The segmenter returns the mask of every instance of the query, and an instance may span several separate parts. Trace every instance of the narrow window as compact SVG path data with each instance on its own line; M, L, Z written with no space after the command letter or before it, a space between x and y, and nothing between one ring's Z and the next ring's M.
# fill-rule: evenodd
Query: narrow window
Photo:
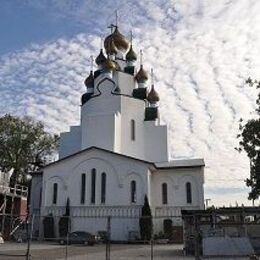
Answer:
M39 202L39 205L38 205L40 209L42 202L42 188L40 188Z
M162 204L168 204L168 196L167 185L168 184L164 183L162 185Z
M134 181L131 181L130 189L131 191L131 203L136 203L136 181L132 180Z
M190 203L188 204L192 203L192 193L191 184L192 183L188 182L186 184L186 193L187 203Z
M106 173L103 172L101 176L101 203L105 203L106 199Z
M135 141L135 120L131 120L131 140L134 141Z
M57 204L58 189L58 185L59 184L55 183L53 185L53 204Z
M93 203L94 205L95 201L96 185L96 169L92 169L91 178L91 203Z
M85 202L86 185L86 175L84 172L81 176L81 204L84 204Z

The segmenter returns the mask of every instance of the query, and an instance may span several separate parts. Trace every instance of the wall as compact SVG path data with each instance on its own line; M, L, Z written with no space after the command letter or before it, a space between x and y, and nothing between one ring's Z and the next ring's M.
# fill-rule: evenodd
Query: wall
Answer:
M96 198L97 203L94 205L100 205L100 185L101 173L104 172L107 174L107 192L106 205L131 205L130 198L130 184L131 180L136 180L137 184L137 203L134 205L142 205L144 196L147 192L146 176L148 172L147 164L129 159L106 152L94 149L91 149L64 161L45 168L43 181L44 185L44 202L43 206L52 206L53 183L58 183L58 199L57 206L65 206L66 204L67 197L69 197L71 202L71 206L81 206L80 201L80 190L81 174L86 173L87 182L86 195L86 202L85 206L91 206L90 199L90 189L91 171L94 167L97 173Z
M69 132L65 132L61 133L60 138L59 153L59 157L60 159L77 152L81 149L81 127L79 126L71 126Z
M32 176L31 184L30 199L30 213L33 214L39 214L40 212L41 201L42 183L43 178L41 174L36 174Z
M163 162L168 161L168 143L167 126L165 125L158 125L158 122L154 121L145 121L144 124L145 142L144 146L145 156L146 160L156 162Z
M174 207L178 206L185 207L195 207L198 209L203 209L204 205L204 199L203 195L204 191L203 189L204 179L204 171L203 167L191 167L187 168L177 168L162 170L153 173L151 178L152 182L152 188L153 192L152 195L153 207ZM163 206L162 201L162 184L167 182L168 190L168 204ZM191 183L192 191L192 204L187 203L186 196L186 185L187 181Z

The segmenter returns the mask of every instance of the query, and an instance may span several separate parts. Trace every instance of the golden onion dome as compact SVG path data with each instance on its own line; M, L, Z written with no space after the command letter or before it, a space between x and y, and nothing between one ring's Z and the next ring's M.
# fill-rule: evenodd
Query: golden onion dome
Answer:
M85 79L84 83L87 88L89 87L93 87L94 85L94 77L93 72L91 69L89 76Z
M111 39L108 43L108 45L106 49L106 53L109 55L116 55L117 53L117 49L114 42L113 38L111 38Z
M137 56L132 47L132 43L130 47L130 48L126 55L126 60L129 61L136 61L137 60Z
M106 51L108 50L111 42L113 40L115 45L117 49L123 52L124 52L128 49L129 45L129 43L127 39L124 35L119 32L118 27L115 27L115 28L114 32L105 38L104 44Z
M154 103L159 101L160 100L159 95L156 91L154 87L154 85L152 85L152 87L147 97L147 99L149 102L150 103Z
M96 64L98 65L102 65L106 60L106 58L103 52L103 49L101 49L99 54L95 60Z
M143 69L143 65L141 65L139 70L135 77L135 79L136 79L138 83L143 83L148 80L148 76L147 72Z
M108 71L112 71L116 70L116 64L109 58L107 58L105 62L103 64L104 69Z

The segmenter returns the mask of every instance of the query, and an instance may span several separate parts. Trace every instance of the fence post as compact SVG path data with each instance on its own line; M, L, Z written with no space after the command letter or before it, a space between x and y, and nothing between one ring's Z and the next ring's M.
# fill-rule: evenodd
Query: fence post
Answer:
M110 247L111 231L111 216L108 216L107 219L107 234L106 249L106 260L110 260Z
M153 252L154 248L153 231L153 226L152 224L151 238L150 242L151 244L151 260L155 259L154 258L154 250ZM152 221L152 216L150 217L151 219Z
M195 213L194 215L194 221L195 237L195 260L200 260L200 248L199 233L199 222L198 224L199 220L198 217Z
M26 220L26 224L27 240L27 247L26 256L26 260L30 260L30 259L31 254L30 256L31 243L33 228L34 215L32 215L31 223L30 220L30 215L28 215ZM30 222L31 224L31 230L30 227Z

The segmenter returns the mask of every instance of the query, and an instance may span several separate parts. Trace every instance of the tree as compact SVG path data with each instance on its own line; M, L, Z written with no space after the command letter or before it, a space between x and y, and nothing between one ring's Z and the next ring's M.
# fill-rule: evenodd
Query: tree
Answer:
M58 141L58 136L46 132L42 123L40 122L36 122L32 119L28 117L21 118L7 114L0 118L0 171L5 172L12 171L10 182L10 185L13 186L18 183L26 184L26 177L29 172L35 171L45 165L48 160L53 156L57 149Z
M253 200L253 201L259 197L260 193L260 91L259 93L256 102L257 107L255 111L256 113L256 117L247 121L245 124L241 118L240 120L239 130L240 132L237 137L239 138L239 148L235 148L240 152L245 151L250 161L250 178L246 178L246 185L251 188L248 199ZM253 81L250 77L245 83L250 87L255 87L260 90L260 81Z
M145 194L144 203L144 204L142 208L141 216L139 222L141 239L144 240L151 240L152 236L153 225L152 220L152 216L150 207L147 196Z

